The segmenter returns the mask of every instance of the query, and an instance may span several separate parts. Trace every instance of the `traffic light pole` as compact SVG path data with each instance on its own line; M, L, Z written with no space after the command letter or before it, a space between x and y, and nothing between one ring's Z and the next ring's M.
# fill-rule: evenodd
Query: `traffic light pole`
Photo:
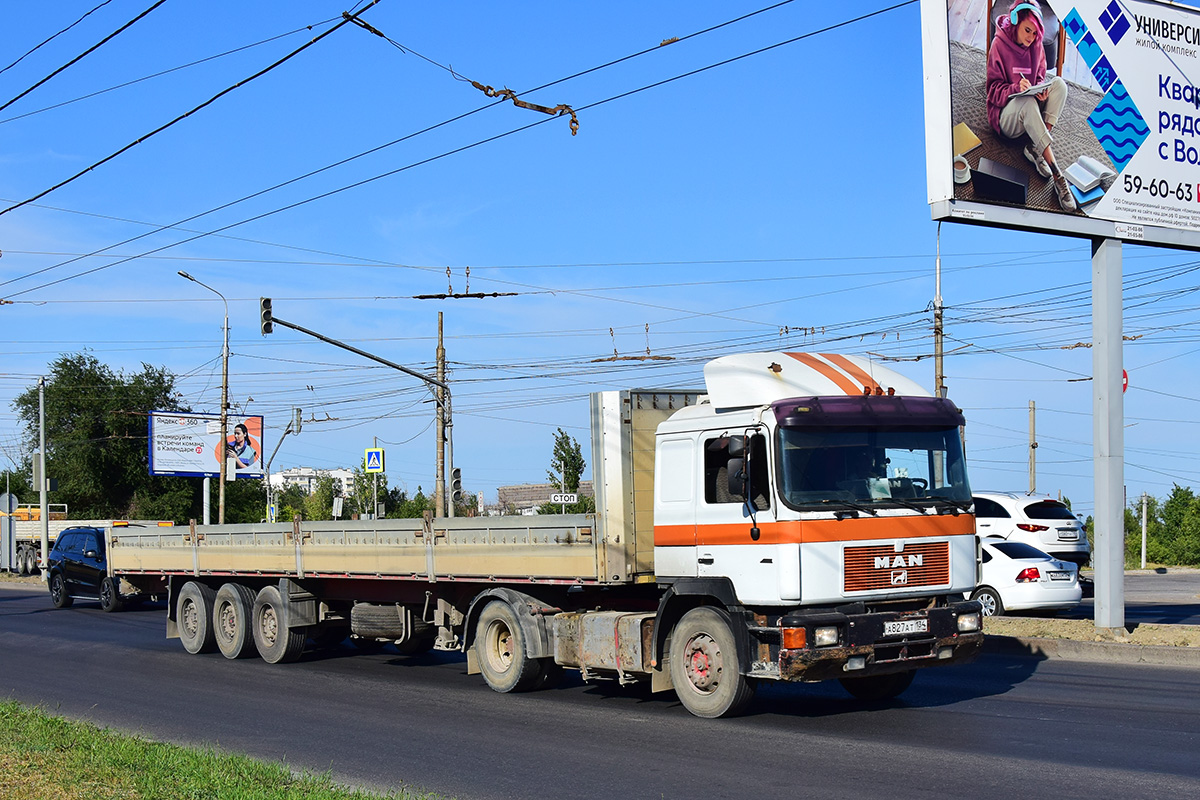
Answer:
M261 331L264 336L271 333L274 325L281 325L313 337L322 341L394 369L421 380L433 389L433 394L438 404L439 419L443 421L448 430L451 425L451 392L447 383L443 380L432 378L416 371L296 324L274 317L270 298L260 298Z

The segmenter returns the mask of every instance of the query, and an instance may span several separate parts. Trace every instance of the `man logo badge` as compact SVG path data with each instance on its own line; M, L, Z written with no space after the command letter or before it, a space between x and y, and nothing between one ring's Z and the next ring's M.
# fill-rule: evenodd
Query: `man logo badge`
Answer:
M902 571L893 571L890 576L892 586L902 585L908 585L908 573L907 569Z

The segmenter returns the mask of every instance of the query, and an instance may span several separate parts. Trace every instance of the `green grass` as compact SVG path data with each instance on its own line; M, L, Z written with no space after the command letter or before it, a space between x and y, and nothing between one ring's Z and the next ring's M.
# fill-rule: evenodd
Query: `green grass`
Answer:
M209 749L199 750L147 741L84 723L67 720L10 701L0 703L0 800L64 800L84 797L90 800L287 800L373 800L384 797L400 800L436 800L436 795L399 791L384 795L352 790L336 785L328 775L294 774L285 764L262 762Z

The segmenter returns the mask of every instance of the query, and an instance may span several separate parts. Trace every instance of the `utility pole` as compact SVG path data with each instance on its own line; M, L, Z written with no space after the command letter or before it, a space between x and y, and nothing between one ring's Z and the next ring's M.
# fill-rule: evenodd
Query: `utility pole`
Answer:
M945 398L947 394L944 379L944 348L943 303L941 284L940 235L941 221L938 222L935 267L934 328L935 389L935 396L939 398Z
M41 530L41 577L43 582L48 582L49 528L48 500L47 495L45 418L45 401L44 397L45 377L40 377L38 382L39 410L39 484L38 488L39 494Z
M445 465L445 454L446 431L444 408L445 362L445 350L443 344L443 313L438 311L438 334L436 354L436 374L438 385L437 390L436 447L435 504L435 512L437 516L446 516Z
M1141 554L1140 565L1142 569L1146 569L1147 561L1146 553L1147 549L1147 515L1148 497L1146 493L1143 493L1142 498L1141 545Z
M373 504L371 516L372 520L377 519L378 515L378 473L372 473L373 483ZM373 447L377 449L378 447L378 436L373 436Z
M1036 429L1035 425L1036 409L1035 402L1031 400L1029 406L1029 495L1033 495L1036 490L1036 457L1035 455L1038 444L1036 440Z
M178 275L207 289L221 298L224 306L222 365L222 389L220 413L220 442L218 447L219 467L218 512L218 524L223 526L225 519L227 466L228 462L228 373L229 351L229 322L227 301L222 293L202 282L184 271L177 271Z

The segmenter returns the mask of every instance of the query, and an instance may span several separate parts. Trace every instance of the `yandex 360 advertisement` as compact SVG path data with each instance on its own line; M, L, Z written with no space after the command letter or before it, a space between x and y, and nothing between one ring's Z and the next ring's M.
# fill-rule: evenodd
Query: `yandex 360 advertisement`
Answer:
M263 478L263 416L228 416L225 442L221 441L220 415L151 411L149 419L149 468L152 475L219 477L221 457L229 459L237 478Z
M992 3L943 0L948 12L950 119L938 119L932 93L927 108L930 142L945 141L945 133L933 134L933 126L949 125L952 149L942 157L939 148L929 147L930 201L946 200L965 211L946 215L969 219L973 202L1036 212L1019 216L1021 226L1095 234L1094 220L1112 221L1115 238L1137 241L1156 238L1145 226L1184 232L1183 245L1200 247L1200 9L1148 0L998 0Z

